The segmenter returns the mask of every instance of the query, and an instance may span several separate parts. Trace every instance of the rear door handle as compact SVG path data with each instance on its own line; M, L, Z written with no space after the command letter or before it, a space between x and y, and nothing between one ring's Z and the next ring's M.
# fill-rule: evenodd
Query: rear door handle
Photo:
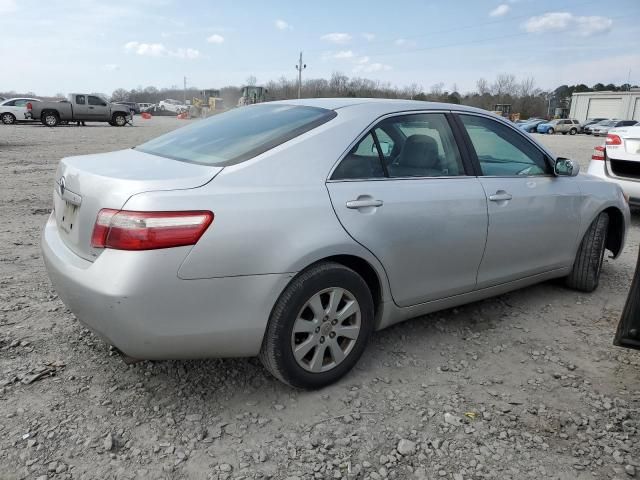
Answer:
M494 194L489 196L489 200L497 202L510 200L512 199L512 195L504 191L500 190Z
M361 200L352 200L346 202L346 207L350 209L357 209L369 207L379 207L383 205L383 200L367 199Z

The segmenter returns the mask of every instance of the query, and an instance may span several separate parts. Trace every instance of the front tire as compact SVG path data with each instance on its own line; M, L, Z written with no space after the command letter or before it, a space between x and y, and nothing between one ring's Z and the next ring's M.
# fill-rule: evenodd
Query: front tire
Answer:
M324 262L311 267L297 275L280 296L271 314L259 356L265 368L281 381L297 388L316 389L333 383L350 371L363 353L374 325L374 309L372 295L365 281L356 272L345 266L334 262Z
M14 124L16 121L16 117L11 113L7 112L2 114L2 123L7 125Z
M598 286L604 255L609 218L607 213L601 212L591 224L584 236L577 253L571 273L565 280L566 285L571 288L588 293L594 291Z
M576 128L572 128L569 133L571 134L569 135L576 135L578 133Z
M551 135L553 135L555 132L556 131L552 128L549 128L547 133Z

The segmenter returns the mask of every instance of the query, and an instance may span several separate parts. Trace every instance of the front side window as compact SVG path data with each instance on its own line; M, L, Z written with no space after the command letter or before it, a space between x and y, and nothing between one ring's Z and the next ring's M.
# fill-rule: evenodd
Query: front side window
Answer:
M106 105L104 101L98 97L94 96L89 96L88 99L88 104L91 105L100 106L104 106Z
M546 175L552 173L546 159L544 153L513 129L501 123L489 118L462 114L460 118L469 136L481 167L482 175L487 176L517 176Z
M194 123L187 127L175 130L136 147L138 151L186 162L217 166L233 165L252 158L327 122L336 116L335 111L314 107L266 103L234 109Z

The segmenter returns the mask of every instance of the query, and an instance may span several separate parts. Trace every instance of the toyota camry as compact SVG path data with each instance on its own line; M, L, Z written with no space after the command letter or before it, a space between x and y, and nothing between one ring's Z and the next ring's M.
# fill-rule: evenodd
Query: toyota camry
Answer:
M410 101L349 98L271 102L239 108L196 122L128 150L62 159L55 175L54 209L44 229L42 243L45 262L54 288L79 321L134 359L176 359L206 357L257 356L275 377L297 388L319 388L339 379L357 363L372 332L413 317L496 295L553 278L563 278L567 286L587 293L597 288L605 249L615 257L622 251L629 215L627 200L619 186L582 173L574 160L559 158L509 122L486 111L455 105Z

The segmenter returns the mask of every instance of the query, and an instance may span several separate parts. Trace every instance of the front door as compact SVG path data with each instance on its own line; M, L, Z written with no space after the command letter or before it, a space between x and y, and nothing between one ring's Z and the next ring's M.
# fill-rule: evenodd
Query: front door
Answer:
M575 255L579 225L579 210L581 195L574 177L554 177L551 163L546 154L523 134L515 129L489 117L461 113L459 117L467 133L476 155L480 172L479 179L486 193L488 201L489 224L486 249L478 274L478 289L558 269L571 266Z
M332 203L340 221L348 233L377 257L385 268L394 300L400 306L408 306L471 291L475 288L477 271L483 254L487 228L487 210L485 193L477 177L468 175L447 118L442 112L396 116L383 120L359 141L337 167L327 185Z
M102 99L96 96L90 95L88 97L88 120L99 121L105 121L109 120L109 108L106 102Z

